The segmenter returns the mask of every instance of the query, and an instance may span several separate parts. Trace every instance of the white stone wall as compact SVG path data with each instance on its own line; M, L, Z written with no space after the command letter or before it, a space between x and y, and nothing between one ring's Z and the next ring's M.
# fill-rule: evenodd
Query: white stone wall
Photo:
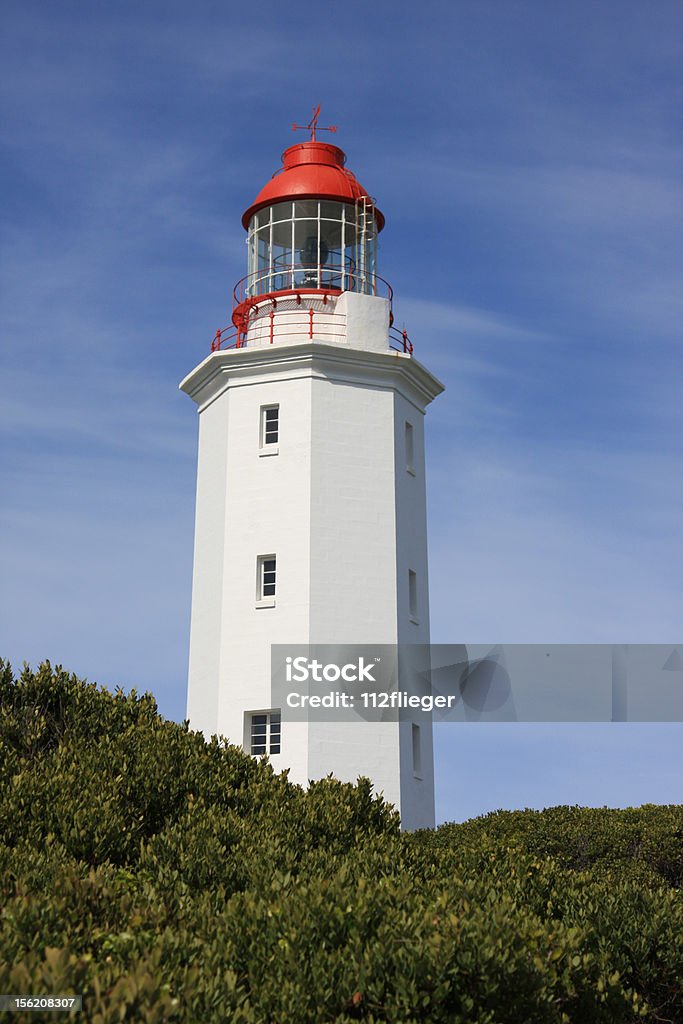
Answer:
M311 340L369 351L387 351L390 309L389 300L378 296L347 292L337 295L303 291L299 293L287 293L276 299L263 299L250 308L246 340L247 347L267 347L273 345L308 344Z
M309 590L311 402L310 379L298 377L284 381L273 380L267 370L234 383L226 392L229 409L228 433L221 443L227 451L227 510L223 565L223 625L220 644L220 692L218 708L219 731L236 742L243 742L245 711L270 710L270 645L274 643L308 643ZM258 605L256 597L258 555L277 555L277 593L274 607ZM273 404L280 405L280 431L277 455L261 455L259 445L260 407ZM287 755L272 755L274 767L291 767L296 782L307 782L306 743L294 745L287 740Z
M313 642L325 644L397 643L396 550L394 466L393 390L387 387L348 381L349 367L331 369L327 378L313 381L311 488L311 601L310 626ZM360 774L372 778L376 789L398 807L401 802L397 724L364 722L354 725L347 723L316 723L311 729L309 770L311 779L325 776L331 769L343 781L355 781Z
M419 401L411 400L402 393L394 393L395 469L398 603L398 642L402 644L429 644L429 605L424 432L424 408ZM400 807L402 820L413 822L416 828L433 826L435 811L434 800L433 744L431 715L411 710L410 720L401 724L400 737L401 793ZM412 722L420 727L421 771L416 775L413 764ZM416 615L410 614L408 574L411 570L416 576ZM406 445L406 422L413 427L413 451L412 466L408 467Z
M192 727L243 744L245 712L270 710L270 645L274 643L393 643L428 639L428 623L422 408L442 388L422 367L405 356L310 343L218 352L207 358L180 386L200 405L200 435L188 712ZM414 778L410 722L400 725L389 723L283 723L282 753L271 757L275 769L290 768L290 779L301 784L330 773L349 782L364 774L401 810L405 828L433 824L433 781L430 728L422 721L422 779ZM256 607L256 558L273 552L277 557L277 593L274 607ZM262 405L280 404L279 454L264 456L259 453L259 413ZM407 606L407 567L417 572L420 625L410 623ZM414 423L416 475L406 473L403 449L405 417Z
M226 531L227 465L226 446L223 439L227 437L229 393L225 392L221 401L211 404L199 418L199 452L197 478L191 629L187 713L193 728L201 730L208 736L218 732L218 716L220 665L220 643L223 615L223 572Z

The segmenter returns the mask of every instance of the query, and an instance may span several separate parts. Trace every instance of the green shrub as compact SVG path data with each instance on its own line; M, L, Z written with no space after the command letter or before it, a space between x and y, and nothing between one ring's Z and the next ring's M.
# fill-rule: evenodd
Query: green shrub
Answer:
M128 1021L229 1022L236 1024L318 1024L322 1021L475 1024L626 1024L637 1021L683 1021L682 808L653 806L627 811L565 809L503 813L412 835L400 834L397 815L362 779L354 786L324 779L304 791L240 750L160 718L153 697L103 691L47 664L14 678L8 665L0 662L0 992L83 995L88 1024ZM27 1012L14 1019L36 1024L41 1015Z

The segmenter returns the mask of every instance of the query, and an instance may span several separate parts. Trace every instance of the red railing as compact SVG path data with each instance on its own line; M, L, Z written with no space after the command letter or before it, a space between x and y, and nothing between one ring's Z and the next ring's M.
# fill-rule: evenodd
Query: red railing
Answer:
M378 275L368 275L366 283L369 287L359 287L361 280L356 274L353 279L356 287L339 288L313 285L279 289L255 295L248 294L267 280L271 283L277 275L260 273L242 278L235 287L233 294L233 323L216 332L211 344L211 351L246 347L248 333L258 326L258 341L273 343L276 335L281 339L292 337L325 340L345 338L345 317L326 309L316 310L312 305L308 306L306 319L299 316L289 322L284 318L296 312L290 305L293 298L299 307L305 298L327 306L330 298L339 296L343 290L377 295L389 299L389 349L411 355L414 348L405 330L394 328L392 307L393 291L390 284ZM349 283L350 274L334 268L290 266L282 268L282 273L294 280L294 274L299 272L315 276L317 282L329 279L333 284L336 276L338 284ZM287 304L291 308L283 308L283 301Z
M299 340L303 339L334 342L345 337L345 317L341 314L317 311L310 307L305 318L283 322L284 318L293 311L287 309L278 314L276 309L272 307L268 311L252 320L247 329L256 328L259 318L264 322L260 325L259 342L273 344L276 338L281 341L288 339ZM247 346L246 332L238 331L232 324L217 331L211 343L211 351L243 348ZM413 346L406 331L390 326L388 334L389 349L406 354L413 355ZM252 314L258 308L252 306ZM280 323L275 325L279 317Z
M390 349L412 355L413 353L413 345L409 338L405 328L400 330L392 325L389 329L389 345Z

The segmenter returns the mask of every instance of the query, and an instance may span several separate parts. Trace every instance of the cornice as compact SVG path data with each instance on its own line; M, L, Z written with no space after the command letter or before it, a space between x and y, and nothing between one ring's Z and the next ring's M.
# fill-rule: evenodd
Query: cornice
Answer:
M181 381L179 388L193 399L201 411L228 389L275 379L292 379L311 376L337 381L400 391L409 400L423 409L444 390L444 385L419 362L407 354L356 349L313 341L309 343L227 350L212 353Z

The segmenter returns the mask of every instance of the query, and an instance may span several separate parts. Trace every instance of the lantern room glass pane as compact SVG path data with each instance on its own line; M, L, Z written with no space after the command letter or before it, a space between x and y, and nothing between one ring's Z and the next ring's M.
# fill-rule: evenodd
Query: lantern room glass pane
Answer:
M359 290L358 286L357 267L355 211L352 208L346 212L350 213L344 227L344 286L345 290L355 291Z
M322 256L326 257L326 251L320 252L318 234L318 220L308 219L310 220L296 220L294 227L294 239L295 287L320 288L319 277L319 266Z
M292 229L291 220L282 222L274 223L272 229L272 241L274 246L278 246L282 248L291 248L292 236Z
M321 242L324 240L329 252L336 251L338 255L336 262L339 261L339 251L341 247L342 239L342 223L337 221L320 220L320 232Z
M320 221L320 253L321 275L321 287L334 289L343 290L342 269L342 222Z
M369 278L368 282L369 290L376 295L377 291L376 270L377 241L377 237L375 233L369 241L368 266L368 274Z
M255 275L257 270L257 238L256 233L250 230L248 238L248 288L250 289L255 279Z
M275 222L292 219L292 202L288 202L277 204L270 208L272 211L272 220Z
M272 215L272 219L273 223L280 220L292 220L292 203L275 203L274 206L269 207Z
M255 294L269 290L269 284L268 277L270 269L270 228L267 226L256 233L257 245L257 249L256 254L257 260L254 277L252 279L252 289Z
M285 290L292 287L292 224L289 220L272 225L272 279L268 290L272 291Z
M297 200L294 205L295 208L294 215L296 219L313 218L318 218L318 200Z
M345 204L326 200L320 200L320 217L323 219L329 219L341 221L343 218L343 213Z

